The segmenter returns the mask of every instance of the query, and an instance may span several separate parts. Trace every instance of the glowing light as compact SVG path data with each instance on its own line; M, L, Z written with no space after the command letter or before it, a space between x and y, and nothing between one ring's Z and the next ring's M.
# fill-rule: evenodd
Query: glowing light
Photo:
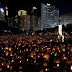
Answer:
M63 58L66 59L66 57Z
M18 57L19 59L19 56Z
M9 68L9 65L6 67Z
M69 55L69 52L68 53Z
M42 55L44 55L43 52Z
M2 65L4 65L3 62Z
M40 57L39 55L38 58Z
M36 63L36 60L33 62Z
M47 3L47 6L49 6L51 5Z
M3 14L4 12L3 8L2 7L0 10Z
M38 9L35 7L33 7L33 9Z
M21 51L20 52L21 54Z
M21 64L21 61L20 62Z
M31 57L33 57L32 55Z
M2 57L1 58L2 60Z
M46 71L50 70L46 68L45 71Z
M28 62L28 59L27 60Z
M8 10L6 10L6 14L8 17Z
M51 54L52 54L52 53L51 52Z
M57 67L59 67L59 64L57 64Z
M14 62L14 60L10 61L13 62Z
M8 10L8 7L5 7L6 10Z

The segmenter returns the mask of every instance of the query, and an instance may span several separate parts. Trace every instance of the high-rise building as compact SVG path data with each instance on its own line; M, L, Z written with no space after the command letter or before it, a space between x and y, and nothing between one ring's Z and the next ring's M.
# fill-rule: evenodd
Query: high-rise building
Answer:
M24 18L24 24L25 22L24 29L26 30L27 34L30 29L30 15L25 15Z
M38 22L37 15L37 8L35 7L33 7L31 13L31 21L30 30L34 32L37 31L37 26Z
M31 17L33 15L37 17L37 8L35 7L33 7L31 13Z
M26 23L24 19L25 18L23 17L27 15L27 11L23 10L19 10L21 11L18 11L18 17L19 15L21 19L21 23L20 27L21 25L21 30L24 31L25 31L25 23Z
M20 24L22 31L26 31L28 34L28 32L30 29L30 15L27 14L27 11L23 10L19 10L21 11L18 11L18 16L20 17L20 21L21 25Z
M59 24L58 20L59 22L59 9L56 8L55 11L55 26L58 26Z
M41 30L42 30L46 28L51 28L55 27L55 6L51 6L51 5L47 3L47 5L44 5L46 4L41 3Z

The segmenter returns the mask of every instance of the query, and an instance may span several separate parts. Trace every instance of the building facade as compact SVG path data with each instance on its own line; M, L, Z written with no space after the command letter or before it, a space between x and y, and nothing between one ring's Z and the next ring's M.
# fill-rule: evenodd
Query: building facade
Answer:
M57 20L58 17L58 13L59 14L57 10L55 10L55 6L51 6L50 4L44 5L46 4L41 3L41 30L48 28L54 28L55 26L55 21L58 22L58 18ZM57 16L56 14L57 12ZM56 24L57 24L57 23L56 22Z
M58 26L59 24L59 9L56 8L55 11L55 26Z
M66 26L68 24L72 24L72 13L67 13L65 14L60 16L59 18L60 20L60 24Z
M23 10L19 10L18 12L18 16L19 16L21 20L20 19L21 24L20 24L22 32L23 31L25 31L25 22L24 18L27 14L27 11Z
M35 7L33 7L31 13L31 17L29 18L31 18L30 22L31 20L30 30L34 32L37 31L38 20L37 15L37 8Z
M30 15L25 15L24 18L24 24L25 22L24 29L26 30L27 34L30 29Z

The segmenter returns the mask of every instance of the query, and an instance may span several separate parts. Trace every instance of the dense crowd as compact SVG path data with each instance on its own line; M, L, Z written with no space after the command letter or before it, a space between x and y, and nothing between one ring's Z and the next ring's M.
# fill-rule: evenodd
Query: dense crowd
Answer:
M72 70L72 43L70 42L58 42L59 40L58 41L58 36L56 35L28 35L30 36L22 35L9 35L5 36L0 36L0 71L3 72L71 72ZM70 38L65 38L68 39Z

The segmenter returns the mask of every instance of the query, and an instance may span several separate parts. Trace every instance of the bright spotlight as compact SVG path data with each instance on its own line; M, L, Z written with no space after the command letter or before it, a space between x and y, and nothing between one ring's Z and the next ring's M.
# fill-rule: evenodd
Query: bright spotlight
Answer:
M2 7L0 10L3 14L4 12L3 8Z

